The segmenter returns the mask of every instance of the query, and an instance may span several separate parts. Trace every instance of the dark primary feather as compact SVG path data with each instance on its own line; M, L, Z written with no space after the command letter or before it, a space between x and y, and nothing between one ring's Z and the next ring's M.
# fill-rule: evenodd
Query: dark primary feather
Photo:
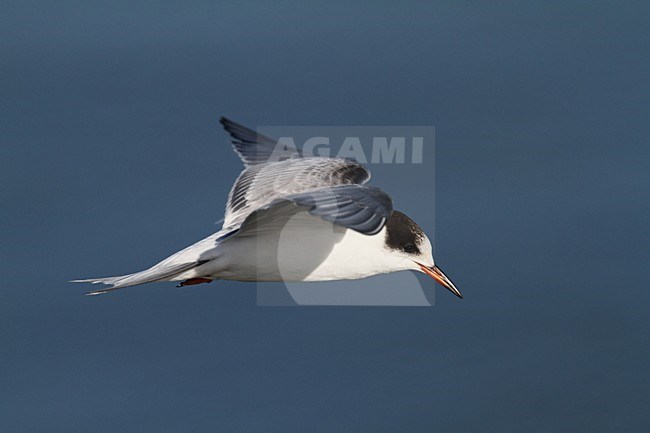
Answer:
M240 234L246 234L250 226L255 231L268 215L275 211L272 219L282 212L288 213L306 210L311 214L337 225L348 228L367 235L374 235L382 229L393 211L392 201L389 195L375 187L360 185L341 185L327 188L299 193L281 197L249 214L239 229Z
M234 149L247 167L239 176L229 194L224 221L224 230L233 229L218 240L223 240L263 213L268 216L270 208L290 203L308 209L310 213L323 219L365 234L374 234L380 231L392 211L392 202L389 196L377 188L361 186L370 179L370 172L362 165L352 160L322 157L302 157L299 148L282 146L283 152L277 153L277 141L223 117L219 120L231 137Z
M280 161L300 156L300 151L293 146L282 143L278 146L278 141L272 138L259 134L253 130L224 117L220 117L220 122L226 131L231 135L233 147L235 151L240 157L246 167L252 166L272 161Z
M295 203L300 206L308 207L311 214L338 225L355 230L363 234L370 235L378 233L383 227L393 210L392 201L389 195L376 187L355 185L343 185L294 195L283 198Z
M370 173L364 166L349 160L319 157L289 159L284 161L255 165L247 168L241 173L230 192L224 220L224 227L235 227L243 221L247 215L256 210L269 204L279 198L293 194L341 185L364 184L370 177Z

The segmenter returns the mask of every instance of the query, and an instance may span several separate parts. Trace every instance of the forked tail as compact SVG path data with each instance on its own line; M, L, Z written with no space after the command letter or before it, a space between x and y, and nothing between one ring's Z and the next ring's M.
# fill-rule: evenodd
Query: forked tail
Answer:
M164 281L168 281L179 275L204 263L210 260L197 261L197 262L173 264L162 266L157 265L143 271L127 275L110 277L73 280L70 282L81 283L86 283L111 285L111 287L86 293L86 295L93 296L128 287L151 282Z

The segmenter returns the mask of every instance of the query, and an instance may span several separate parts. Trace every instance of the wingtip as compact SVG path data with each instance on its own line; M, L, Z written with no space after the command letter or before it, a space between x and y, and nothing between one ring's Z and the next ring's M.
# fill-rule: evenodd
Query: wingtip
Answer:
M224 116L220 116L219 121L219 122L223 127L223 128L227 130L227 131L235 125L237 125L237 123L228 118Z
M110 288L92 291L83 294L86 296L94 296L106 294L106 293L121 289L122 287L110 287Z
M72 283L81 283L100 284L111 284L111 283L104 281L103 280L103 279L92 278L90 279L80 279L70 280L67 282Z
M98 290L94 290L83 294L86 296L94 296L103 294L120 288L122 287L115 287L114 285L105 289ZM76 283L105 284L111 284L104 281L99 280L95 279L78 279L76 280L70 280L69 283Z

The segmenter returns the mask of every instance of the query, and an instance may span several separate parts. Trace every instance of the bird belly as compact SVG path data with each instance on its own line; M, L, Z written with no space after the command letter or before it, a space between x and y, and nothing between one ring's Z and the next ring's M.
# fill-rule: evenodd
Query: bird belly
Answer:
M252 236L234 236L219 246L219 258L203 267L213 267L211 278L245 281L323 281L345 279L356 279L393 270L385 262L386 253L383 248L385 236L384 231L372 236L361 234L308 215L295 217L280 229L259 231Z

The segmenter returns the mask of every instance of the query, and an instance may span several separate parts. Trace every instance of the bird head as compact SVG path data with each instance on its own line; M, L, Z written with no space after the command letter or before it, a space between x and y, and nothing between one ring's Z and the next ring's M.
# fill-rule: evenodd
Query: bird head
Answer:
M431 242L424 232L411 218L399 211L393 211L386 223L386 235L385 244L392 258L399 261L401 267L417 271L422 272L436 280L440 284L462 300L463 296L453 283L434 262Z

